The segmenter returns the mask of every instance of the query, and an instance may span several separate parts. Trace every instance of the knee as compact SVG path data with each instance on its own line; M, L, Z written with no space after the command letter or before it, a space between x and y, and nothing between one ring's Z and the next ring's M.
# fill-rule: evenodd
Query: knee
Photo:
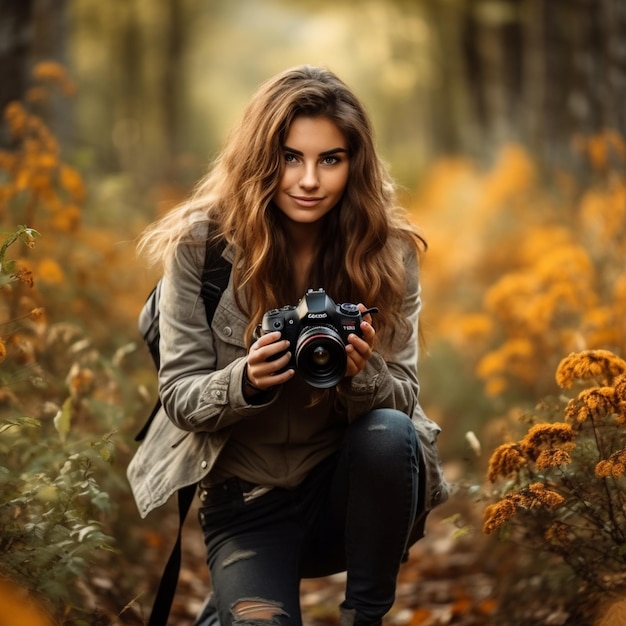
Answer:
M252 599L244 599L237 602L231 607L231 613L233 620L233 625L244 626L278 626L280 617L288 617L288 615L279 603L258 598Z
M352 449L361 452L370 462L378 457L383 462L387 459L408 451L414 454L417 449L417 438L415 428L411 419L403 412L393 409L376 409L364 415L350 426L348 435Z

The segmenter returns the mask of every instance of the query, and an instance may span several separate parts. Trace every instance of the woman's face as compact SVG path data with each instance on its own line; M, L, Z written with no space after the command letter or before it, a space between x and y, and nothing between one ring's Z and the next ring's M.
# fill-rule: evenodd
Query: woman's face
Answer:
M337 205L347 185L349 174L349 158L347 141L342 131L327 117L311 117L299 116L293 121L283 146L283 169L277 190L273 198L274 203L289 220L298 224L315 224Z

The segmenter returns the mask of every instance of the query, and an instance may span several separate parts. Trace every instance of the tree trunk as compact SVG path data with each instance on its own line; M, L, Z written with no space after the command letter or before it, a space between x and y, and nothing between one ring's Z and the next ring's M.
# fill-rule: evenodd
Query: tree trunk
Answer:
M0 112L10 101L22 99L31 83L31 72L34 65L41 60L54 60L64 64L65 48L66 0L3 0L0 4L0 79ZM67 118L66 109L62 109L53 102L47 120L62 137L67 133ZM8 139L4 127L0 132L0 145L6 146Z
M29 72L32 60L33 18L33 0L8 0L0 4L0 40L3 44L0 48L0 109L4 110L7 103L20 98L26 90Z

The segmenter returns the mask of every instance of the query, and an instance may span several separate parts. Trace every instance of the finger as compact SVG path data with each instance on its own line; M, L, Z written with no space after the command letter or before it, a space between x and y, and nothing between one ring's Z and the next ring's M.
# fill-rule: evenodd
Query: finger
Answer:
M275 342L280 339L281 335L280 331L275 331L270 333L262 335L252 344L251 349L257 350L263 347Z
M362 335L363 340L365 340L372 349L375 342L375 338L376 332L372 325L367 322L362 322L360 328Z
M289 341L285 340L282 341L275 341L266 345L265 342L255 342L253 343L247 356L247 376L249 380L255 387L265 389L285 382L293 375L293 371L285 376L275 377L288 366L292 354L288 351ZM280 338L280 332L275 335Z
M253 365L254 371L254 375L258 378L273 376L288 366L291 358L291 353L287 350L285 353L274 359L262 361Z
M372 323L372 317L369 313L362 317L362 319L370 324ZM362 313L367 310L367 307L362 303L360 303L357 305L360 312Z
M353 333L348 336L348 340L349 344L346 348L347 351L350 346L355 350L360 353L366 354L372 350L373 348L375 336L375 332L371 326L363 323L361 331L362 331L362 338Z
M278 359L270 361L264 361L258 364L252 366L248 363L248 370L247 377L254 386L261 389L268 389L271 387L282 384L288 380L294 375L295 371L292 368L286 369L292 355L288 352Z
M277 333L272 342L258 340L251 345L248 355L248 362L252 364L261 363L285 351L289 348L289 340L276 340L280 338L280 333Z
M365 366L366 361L358 357L357 353L353 352L352 354L348 356L346 370L346 377L352 377L358 374Z

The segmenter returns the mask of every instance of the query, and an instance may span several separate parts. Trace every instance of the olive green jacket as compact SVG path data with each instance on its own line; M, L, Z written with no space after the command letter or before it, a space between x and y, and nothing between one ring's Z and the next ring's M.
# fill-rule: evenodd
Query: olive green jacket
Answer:
M257 404L249 404L242 392L242 380L247 354L244 333L248 321L236 305L231 282L222 295L209 332L200 290L205 249L203 245L185 245L164 275L160 303L160 353L159 390L162 406L129 465L127 475L141 516L162 505L180 488L198 482L210 472L227 441L234 425L246 420L256 420L293 409L288 386L300 384L294 379L264 395ZM417 324L421 304L416 258L412 255L405 259L408 269L404 314L411 327L411 336L396 340L385 361L377 351L358 375L339 384L331 395L332 401L315 404L321 419L328 419L328 411L335 411L337 419L350 423L374 408L394 408L412 416L421 442L426 476L427 510L446 499L448 492L435 442L441 429L425 416L418 402L417 360L418 356ZM233 251L228 246L222 254L232 262ZM306 402L299 387L298 398Z

